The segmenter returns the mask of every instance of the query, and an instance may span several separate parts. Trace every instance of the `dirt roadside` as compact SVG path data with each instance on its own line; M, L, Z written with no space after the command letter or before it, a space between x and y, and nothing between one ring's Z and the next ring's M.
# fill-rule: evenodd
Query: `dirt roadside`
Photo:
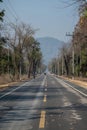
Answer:
M12 82L0 85L0 90L6 89L8 87L16 86L20 85L29 80L31 79L26 79L28 80L23 80L15 82Z
M4 83L3 81L2 84L0 82L0 90L4 89L8 87L20 85L23 83L32 79L32 76L31 78L27 78L20 80L12 82L10 81L9 80Z
M2 84L0 84L0 90L6 89L8 87L17 86L23 84L25 82L29 81L33 79L32 75L30 78L25 78L21 80L14 82L10 82ZM38 75L35 77L39 77L39 73Z

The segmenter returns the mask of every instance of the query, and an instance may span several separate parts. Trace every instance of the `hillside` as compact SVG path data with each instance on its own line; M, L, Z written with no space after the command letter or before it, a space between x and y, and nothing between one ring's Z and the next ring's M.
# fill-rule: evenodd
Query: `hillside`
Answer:
M40 38L37 38L38 42L40 42L40 46L43 54L44 63L47 64L48 64L50 60L58 55L58 52L61 47L64 43L64 42L59 40L55 38L49 37L44 37Z

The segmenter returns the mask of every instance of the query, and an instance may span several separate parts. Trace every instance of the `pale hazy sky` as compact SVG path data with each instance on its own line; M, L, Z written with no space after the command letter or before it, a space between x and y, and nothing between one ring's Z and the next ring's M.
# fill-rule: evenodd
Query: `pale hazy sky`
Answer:
M36 34L35 37L42 37L47 36L56 38L63 41L68 41L69 39L69 37L66 37L66 32L68 32L72 33L76 24L78 20L76 6L66 8L67 5L68 4L63 2L67 0L2 0L4 1L0 6L6 10L5 13L6 14L5 19L6 22L13 22L17 21L14 19L17 18L20 20L18 21L22 21L26 23L31 24L32 27L36 29L39 29ZM69 4L70 2L70 0L69 0Z

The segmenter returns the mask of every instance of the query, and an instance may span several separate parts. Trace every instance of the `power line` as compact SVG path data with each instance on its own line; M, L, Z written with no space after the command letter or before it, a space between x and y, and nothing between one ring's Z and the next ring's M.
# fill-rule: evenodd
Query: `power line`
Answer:
M13 11L10 10L10 9L4 1L3 2L3 3L7 9L13 17L14 18L17 20L18 19L17 16L14 15Z
M61 0L60 2L64 4L65 4L67 5L61 8L62 9L67 8L77 4L80 4L86 1L84 0L74 0L70 1L66 0L68 1Z
M7 21L11 22L10 18L6 15L4 16L9 20ZM5 19L4 19L5 21L7 20Z
M19 18L19 17L12 4L10 0L8 0L8 2L10 6L17 18Z

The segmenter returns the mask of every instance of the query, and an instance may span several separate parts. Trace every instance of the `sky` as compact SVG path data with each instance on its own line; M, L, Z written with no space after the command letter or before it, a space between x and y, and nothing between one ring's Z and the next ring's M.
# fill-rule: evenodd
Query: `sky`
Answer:
M78 15L77 10L75 5L71 6L72 7L67 7L67 3L65 1L67 0L2 0L4 1L1 5L5 10L5 18L4 16L5 22L16 22L16 19L21 22L21 21L27 24L29 24L35 29L37 29L37 31L35 35L35 37L53 37L65 42L66 42L71 38L66 36L66 33L69 32L71 33L71 35L74 30L74 28L78 21ZM70 2L70 0L69 0L69 4Z

